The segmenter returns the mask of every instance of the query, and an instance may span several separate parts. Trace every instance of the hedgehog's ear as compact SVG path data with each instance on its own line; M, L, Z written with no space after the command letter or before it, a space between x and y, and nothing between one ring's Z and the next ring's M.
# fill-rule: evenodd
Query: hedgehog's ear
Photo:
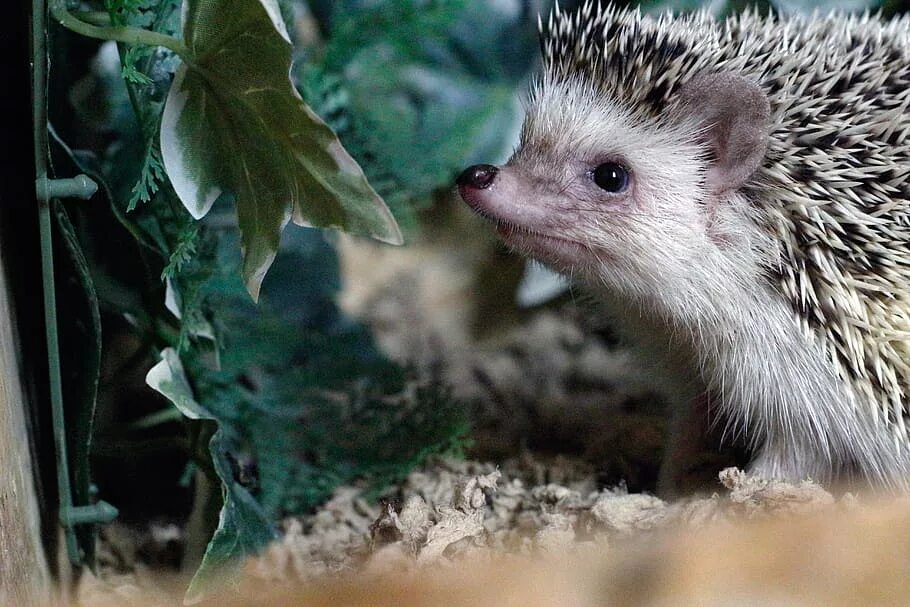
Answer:
M718 194L741 187L761 165L766 150L769 128L770 107L767 97L757 84L741 76L727 72L701 74L681 87L678 98L683 112L693 117L705 127L704 135L713 154L713 159L706 176L707 185L714 193Z

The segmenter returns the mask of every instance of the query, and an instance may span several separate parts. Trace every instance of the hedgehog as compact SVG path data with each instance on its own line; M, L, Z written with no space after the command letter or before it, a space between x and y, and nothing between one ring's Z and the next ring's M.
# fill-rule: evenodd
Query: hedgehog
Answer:
M518 146L504 166L474 165L457 177L459 194L474 211L493 222L500 237L511 249L541 261L588 287L619 330L648 362L659 365L671 395L668 444L657 487L663 494L676 491L694 440L723 420L723 429L748 441L751 472L769 478L855 484L906 491L910 484L910 112L910 20L848 15L779 16L751 11L720 21L705 12L657 17L588 0L573 13L556 7L540 28L544 71L532 84Z

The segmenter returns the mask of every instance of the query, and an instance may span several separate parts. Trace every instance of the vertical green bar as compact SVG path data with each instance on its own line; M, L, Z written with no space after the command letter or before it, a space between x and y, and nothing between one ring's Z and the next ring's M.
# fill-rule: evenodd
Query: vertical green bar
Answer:
M52 232L49 195L45 184L42 191L37 191L41 245L43 292L50 389L57 469L60 517L65 517L72 508L59 353ZM46 184L48 144L48 127L46 97L47 84L46 19L46 0L33 0L32 33L33 64L32 69L33 116L36 183ZM82 564L73 526L64 525L68 555L73 564Z

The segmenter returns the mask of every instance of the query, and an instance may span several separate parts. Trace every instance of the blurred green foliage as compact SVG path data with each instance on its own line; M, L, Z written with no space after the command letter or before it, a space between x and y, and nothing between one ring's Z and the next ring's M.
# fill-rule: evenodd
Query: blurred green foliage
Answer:
M300 47L296 71L305 99L336 130L345 146L362 165L373 186L384 197L407 234L415 235L416 211L431 204L433 192L448 187L459 170L471 162L502 157L521 116L514 94L538 56L533 14L526 8L513 13L490 3L461 0L414 0L385 2L345 1L311 3L313 15L318 16L319 37Z
M333 242L319 231L295 229L286 234L278 260L265 282L259 307L252 304L239 277L239 233L227 199L220 200L203 222L195 222L180 203L162 169L157 138L163 103L179 60L168 50L106 45L94 60L91 72L69 92L77 107L83 137L92 149L74 151L81 168L105 182L98 197L107 203L79 212L80 238L89 260L107 331L132 333L141 350L122 364L124 378L139 361L154 361L162 350L172 351L182 363L193 399L218 422L219 432L214 453L223 453L233 468L213 464L214 437L202 420L185 420L183 429L173 424L174 417L148 408L120 413L127 423L106 425L100 444L138 445L176 433L186 461L224 485L225 509L235 510L237 496L251 495L268 519L304 512L326 499L339 483L362 482L376 490L399 478L432 453L458 453L467 438L465 411L436 377L420 377L385 358L374 345L368 329L343 315L334 302L342 281ZM318 92L317 109L355 142L354 155L394 182L385 191L399 196L395 210L416 228L414 209L426 205L436 190L448 187L454 172L474 154L484 154L504 140L494 136L478 148L481 132L493 129L488 121L505 111L513 122L517 115L510 98L518 77L503 84L504 73L493 70L473 80L467 67L457 69L459 80L432 74L430 67L451 63L431 48L457 53L450 32L466 9L448 3L427 14L420 3L400 3L395 20L377 20L377 8L355 6L336 14L332 33L296 65L302 88ZM178 28L178 0L107 0L104 6L113 24L147 28L174 36ZM205 562L214 562L231 555L210 553L229 545L255 545L241 537L251 526L224 529L225 519ZM373 63L376 40L394 40L394 70ZM352 101L332 111L332 90ZM498 107L475 126L472 114L482 114L490 104ZM372 73L372 79L357 78L357 69ZM408 147L421 146L416 163ZM385 102L399 113L383 112ZM238 542L223 541L227 533Z

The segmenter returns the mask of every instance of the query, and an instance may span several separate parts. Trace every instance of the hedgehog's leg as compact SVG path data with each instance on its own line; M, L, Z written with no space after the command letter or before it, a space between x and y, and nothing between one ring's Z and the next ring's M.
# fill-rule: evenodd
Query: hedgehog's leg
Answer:
M807 480L801 474L792 458L783 450L772 444L764 444L747 467L747 471L751 474L764 479L770 479L792 481Z
M867 489L869 485L910 492L910 458L907 451L896 448L887 433L882 431L870 420L859 418L848 424L852 434L838 438L840 445L832 441L831 455L826 457L818 445L783 439L784 432L771 433L748 467L749 473L762 478L782 480L793 482L812 480L828 486L835 482L841 490Z
M833 478L832 462L823 456L820 449L804 445L795 444L791 441L781 440L782 433L775 433L768 437L765 443L757 452L747 468L748 473L761 478L787 481L793 483L811 480L825 484L832 482Z

